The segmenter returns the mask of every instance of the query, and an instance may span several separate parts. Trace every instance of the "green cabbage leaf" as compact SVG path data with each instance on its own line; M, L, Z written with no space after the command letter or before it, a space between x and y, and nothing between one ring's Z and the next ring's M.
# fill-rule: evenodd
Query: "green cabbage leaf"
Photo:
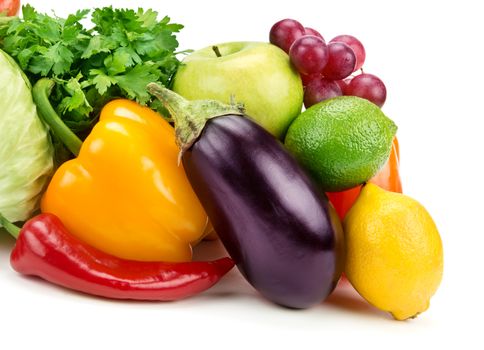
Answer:
M30 83L13 59L0 49L0 213L12 222L28 220L38 209L40 198L52 174L54 165L53 160L53 148L47 128L38 117L36 107L32 99Z

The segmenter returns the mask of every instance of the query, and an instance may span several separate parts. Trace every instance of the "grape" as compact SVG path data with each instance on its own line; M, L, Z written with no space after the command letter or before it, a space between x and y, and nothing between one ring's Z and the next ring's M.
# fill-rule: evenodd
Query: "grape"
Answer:
M306 75L312 75L310 74L320 73L327 63L328 61L328 50L324 40L315 36L310 35L306 36L302 36L294 42L289 51L289 54L291 61L299 72Z
M306 108L308 108L313 105L324 100L338 96L342 96L342 92L340 88L336 82L328 80L318 76L314 79L309 82L305 89L304 96L304 104Z
M333 80L338 80L343 79L349 76L354 70L356 63L356 56L351 47L346 44L338 42L328 43L328 61L326 65L322 71L323 76L328 79Z
M312 80L317 78L322 76L320 75L322 74L318 73L310 75L300 74L303 85L303 86L307 86Z
M318 31L314 29L309 27L305 27L305 35L312 35L320 38L324 41L326 42L324 38Z
M305 34L305 29L302 24L295 20L291 19L285 19L278 22L273 25L270 31L270 43L277 46L283 50L287 53L289 53L289 50L294 41Z
M345 95L347 94L345 92L347 87L351 80L351 78L346 78L348 79L340 80L336 80L335 82L337 83L341 90L344 96Z
M368 100L372 102L380 107L382 107L386 99L386 88L383 82L376 76L371 74L363 73L353 78L345 89L345 95L357 96Z
M360 41L356 38L350 35L340 35L333 38L330 42L330 43L335 42L341 42L346 44L351 47L354 52L356 56L356 64L354 70L355 71L359 69L363 66L365 59L366 56L364 47Z

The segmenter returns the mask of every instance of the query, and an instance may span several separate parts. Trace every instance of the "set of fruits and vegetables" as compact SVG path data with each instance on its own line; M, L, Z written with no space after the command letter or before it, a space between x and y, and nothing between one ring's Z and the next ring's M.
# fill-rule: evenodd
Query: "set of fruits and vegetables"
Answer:
M79 11L65 18L39 13L29 5L22 6L22 16L15 16L19 1L0 1L0 90L0 223L17 240L9 262L20 274L33 275L74 290L108 298L147 300L176 300L198 294L216 284L234 265L261 295L281 306L300 309L315 306L331 294L343 274L366 301L403 321L425 311L440 282L443 269L442 244L434 222L422 205L402 193L396 126L380 109L386 100L386 87L378 77L363 72L365 47L354 36L342 35L326 42L319 32L289 18L278 22L270 29L270 42L237 42L214 45L191 53L178 51L177 33L184 27L153 11L106 8ZM212 261L192 261L192 251L204 239L220 239L230 256ZM21 230L14 222L25 222Z

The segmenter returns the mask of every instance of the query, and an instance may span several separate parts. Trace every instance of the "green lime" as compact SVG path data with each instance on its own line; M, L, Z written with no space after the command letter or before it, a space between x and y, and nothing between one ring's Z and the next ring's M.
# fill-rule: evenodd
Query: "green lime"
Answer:
M299 115L289 127L285 140L285 144L288 149L296 158L313 176L319 183L324 191L341 191L359 185L374 176L385 163L389 156L392 143L397 127L393 121L384 115L378 106L362 98L350 96L344 96L326 100L311 107Z

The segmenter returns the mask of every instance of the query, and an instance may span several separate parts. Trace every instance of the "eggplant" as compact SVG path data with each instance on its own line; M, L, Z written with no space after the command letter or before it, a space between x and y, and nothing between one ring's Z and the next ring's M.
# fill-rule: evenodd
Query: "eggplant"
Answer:
M249 118L237 107L224 105L214 101L200 101L188 102L175 93L151 83L148 90L161 100L174 119L178 144L181 148L182 162L188 178L223 244L242 274L254 288L271 301L290 308L306 308L322 301L332 292L342 272L344 256L342 227L338 217L323 193L278 140Z

